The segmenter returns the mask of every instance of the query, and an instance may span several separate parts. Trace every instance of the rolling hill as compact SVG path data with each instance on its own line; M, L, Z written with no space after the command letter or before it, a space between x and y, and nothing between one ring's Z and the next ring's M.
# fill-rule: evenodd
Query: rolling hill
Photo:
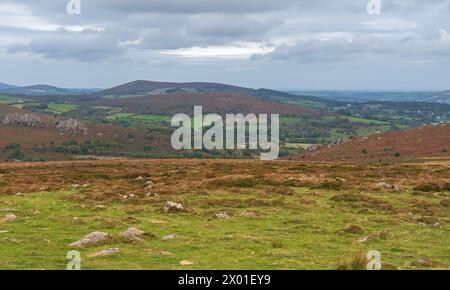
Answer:
M0 91L3 91L10 90L18 87L13 85L2 83L0 81Z
M236 93L222 92L199 92L197 93L182 93L162 95L149 96L119 99L113 100L104 100L99 103L100 105L118 107L129 112L141 114L156 114L171 115L179 113L189 113L193 111L193 107L201 105L205 112L224 114L239 113L247 114L251 113L258 114L279 114L285 116L312 116L321 114L319 110L312 109L308 109L298 106L293 106L286 104L263 100L256 97Z
M192 114L194 106L203 106L204 113L233 114L280 114L280 138L282 145L280 156L285 157L300 156L306 147L324 144L341 144L337 146L326 146L304 157L314 160L364 159L369 161L383 159L403 160L409 153L400 149L381 144L383 152L371 151L372 145L360 148L356 145L343 149L344 153L337 152L341 146L349 146L341 140L350 140L349 145L365 136L391 131L396 137L395 132L428 124L450 121L450 105L444 104L409 102L343 102L324 99L310 95L296 95L268 89L253 89L223 84L203 82L179 83L143 81L135 81L102 91L70 94L71 90L45 85L22 87L10 89L21 94L0 94L0 121L4 121L8 114L33 115L24 117L23 123L35 123L35 116L46 122L37 126L23 126L14 121L19 116L10 116L6 123L0 123L0 157L9 161L10 152L5 149L19 144L27 160L36 158L49 159L69 159L79 155L112 156L154 158L168 157L231 158L253 158L251 154L239 152L216 151L188 152L174 152L170 146L170 136L174 129L170 123L172 116L179 113ZM75 120L86 124L89 133L77 132L64 132L56 125L62 120ZM437 137L436 141L439 146L444 143ZM404 144L394 139L394 144Z
M112 96L121 97L125 96L148 95L154 95L179 92L196 92L209 91L213 92L217 91L226 92L243 92L249 89L230 85L216 83L198 82L179 83L167 82L159 82L140 80L131 82L98 92L97 96Z
M41 114L6 105L0 105L0 160L10 161L15 160L28 161L72 159L78 156L109 156L144 157L144 151L150 156L156 152L164 152L169 156L173 152L170 147L169 136L158 131L150 132L143 128L126 128L111 124L91 123L64 117L55 117L45 114Z
M450 91L419 91L415 92L407 91L401 92L403 91L290 91L291 94L304 95L311 95L330 100L346 102L365 102L374 101L397 102L422 102L444 104L450 104Z
M22 96L63 96L78 95L89 94L99 91L96 89L75 89L61 88L53 86L42 84L27 86L22 87L9 85L0 83L0 93L4 94L8 94Z
M389 132L382 134L377 134L366 137L354 138L351 140L338 144L322 146L301 156L307 160L324 161L397 161L414 160L428 158L434 159L438 158L450 159L450 124L439 124L437 125L428 125L398 132Z
M293 104L304 107L311 108L322 108L331 103L338 103L338 102L327 100L312 96L302 96L274 90L266 89L255 89L219 83L199 82L173 83L175 82L156 82L152 81L138 80L97 92L95 95L103 98L114 99L122 99L146 96L182 94L205 93L233 93L251 97L255 97L261 100Z

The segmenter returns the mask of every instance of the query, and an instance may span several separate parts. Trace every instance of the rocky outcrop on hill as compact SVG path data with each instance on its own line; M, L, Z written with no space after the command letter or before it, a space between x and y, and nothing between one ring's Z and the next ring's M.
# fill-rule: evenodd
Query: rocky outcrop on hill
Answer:
M43 123L41 118L38 116L31 114L23 114L15 113L13 114L9 114L2 120L3 124L10 125L18 125L31 126L35 126Z
M77 132L81 132L85 134L87 134L87 129L84 125L83 123L78 120L74 119L70 118L72 119L63 120L59 120L57 123L57 128L64 131L76 133Z

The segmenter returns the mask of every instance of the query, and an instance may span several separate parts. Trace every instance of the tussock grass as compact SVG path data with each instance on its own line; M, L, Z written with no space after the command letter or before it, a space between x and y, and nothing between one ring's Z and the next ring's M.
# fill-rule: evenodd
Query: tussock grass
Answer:
M365 262L362 254L375 249L381 253L383 265L401 269L446 269L450 263L450 253L448 249L450 217L447 193L412 195L417 185L435 180L443 184L450 171L445 166L389 165L396 173L388 173L386 168L368 165L341 165L307 164L307 172L291 168L305 168L289 161L273 163L230 161L178 161L101 161L34 164L16 164L0 165L3 185L0 189L0 218L11 212L18 217L15 221L0 221L0 269L65 269L68 245L93 231L104 231L113 235L113 239L104 244L81 249L82 269L183 269L179 262L186 259L195 263L189 269L362 269ZM372 192L366 189L383 180L393 180L402 185L400 192ZM135 227L148 233L142 241L131 242L120 237L119 233L130 227ZM347 180L343 189L312 187L337 176ZM163 204L168 200L184 204L186 212L166 214L162 211ZM120 248L119 254L104 257L88 258L90 254L108 248ZM216 219L216 213L226 213L230 219ZM164 241L161 237L176 233L176 238ZM420 263L416 261L440 261L440 263ZM152 180L154 185L148 187L147 180ZM307 183L294 183L296 179ZM73 183L81 185L73 189Z

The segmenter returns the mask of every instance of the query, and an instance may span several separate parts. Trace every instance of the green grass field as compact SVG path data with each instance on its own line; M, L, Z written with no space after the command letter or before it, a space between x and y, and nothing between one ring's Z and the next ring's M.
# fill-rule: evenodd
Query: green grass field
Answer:
M171 120L171 117L167 116L157 115L136 115L132 117L132 119L141 121L152 122L168 123L169 124Z
M336 203L329 199L338 192L322 190L312 191L306 188L296 188L294 196L282 197L267 191L268 195L212 192L200 195L195 193L178 197L191 212L175 214L164 214L155 200L147 202L89 203L69 201L77 196L76 191L35 193L20 197L0 197L0 207L12 208L18 217L16 221L0 224L0 269L65 269L67 251L71 250L68 244L93 231L104 231L113 235L113 240L101 245L79 250L82 256L82 269L186 269L178 263L183 259L195 263L188 269L335 269L340 260L358 251L376 250L382 252L382 262L390 267L412 269L414 258L432 259L450 263L450 251L444 249L450 239L450 232L444 228L425 226L412 222L401 222L397 214L389 214L374 208L358 207L351 203ZM150 235L142 242L128 242L118 237L119 233L132 226L143 230ZM398 194L379 194L379 199L398 207L404 207L408 193ZM111 247L118 247L121 253L107 257L89 258L88 254ZM349 225L358 225L363 229L363 233L336 234ZM218 220L213 214L227 211L231 218L227 220ZM161 236L177 233L175 240L161 241ZM374 236L363 245L355 241L363 236ZM156 201L165 201L167 197L155 197ZM420 198L429 202L434 198Z
M108 115L105 119L110 121L122 119L125 119L133 116L133 114L129 113L113 113L115 114Z
M326 116L325 115L324 120L331 121L338 119L344 119L350 121L348 122L364 124L369 125L386 125L390 123L386 122L375 120L368 119L355 117L345 116Z
M10 104L14 104L20 102L25 101L25 99L13 96L4 95L0 95L0 104L5 104L9 105Z
M69 104L57 103L49 103L48 106L49 110L53 112L56 112L65 113L75 109L79 107L78 105Z

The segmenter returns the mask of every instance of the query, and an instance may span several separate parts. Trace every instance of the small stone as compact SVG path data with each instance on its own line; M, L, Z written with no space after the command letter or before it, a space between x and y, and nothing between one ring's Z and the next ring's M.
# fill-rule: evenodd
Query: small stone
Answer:
M228 214L224 212L225 213L219 213L215 215L217 219L229 219L229 218Z
M171 234L164 236L160 239L165 241L169 240L172 240L176 238L178 236L175 234Z
M386 182L381 182L376 185L377 188L382 189L394 191L399 191L399 187L397 185L388 183Z
M16 220L17 218L17 216L13 214L8 214L4 216L5 220L9 222L12 221Z
M181 212L185 210L183 206L183 205L173 202L169 201L164 204L163 210L165 213L174 212Z
M187 260L183 260L178 263L182 266L190 266L194 264L193 262Z
M142 241L143 237L145 234L145 232L136 228L131 227L131 228L128 229L120 234L121 236L133 241L134 240Z
M109 248L111 249L106 249L89 255L88 257L102 257L107 256L118 253L120 252L119 248Z
M141 181L145 179L141 176L139 176L134 180L139 181Z
M102 232L94 232L85 236L81 239L80 240L70 244L69 246L72 247L83 248L92 245L109 240L112 238L110 234Z
M146 184L144 185L150 186L154 186L155 185L153 181L148 181L144 183Z
M365 237L360 238L355 242L360 243L364 243L368 241L369 237L367 236Z

